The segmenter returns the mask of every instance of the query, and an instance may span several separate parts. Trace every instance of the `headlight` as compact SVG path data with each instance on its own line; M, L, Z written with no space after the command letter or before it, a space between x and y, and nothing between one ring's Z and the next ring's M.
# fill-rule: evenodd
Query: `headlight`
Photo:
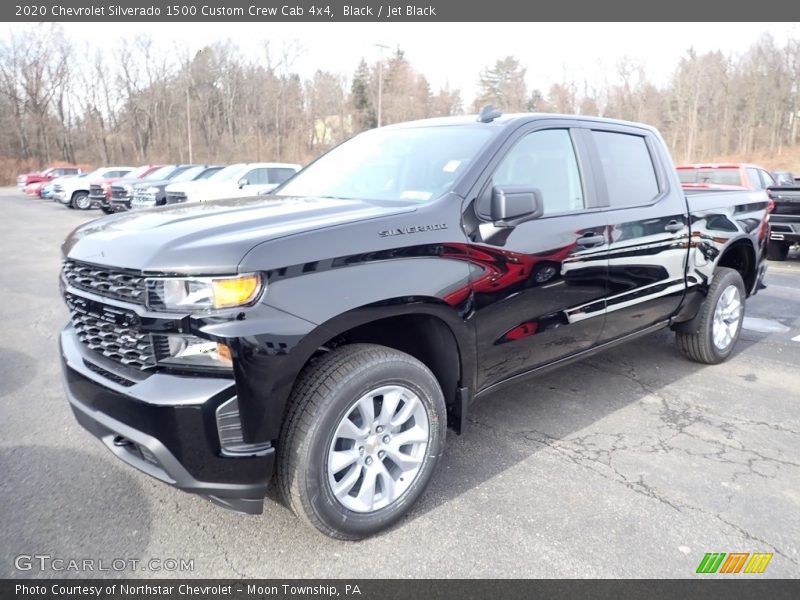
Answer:
M263 287L261 277L257 274L247 274L239 276L221 277L152 278L147 280L148 298L148 307L157 310L201 310L230 308L249 304L257 298Z
M159 357L158 363L166 365L225 368L229 369L232 365L231 352L229 347L223 343L210 341L199 337L180 335L165 335L168 355Z
M147 188L146 189L145 191L150 194L156 194L159 192L159 188L155 186L151 186Z

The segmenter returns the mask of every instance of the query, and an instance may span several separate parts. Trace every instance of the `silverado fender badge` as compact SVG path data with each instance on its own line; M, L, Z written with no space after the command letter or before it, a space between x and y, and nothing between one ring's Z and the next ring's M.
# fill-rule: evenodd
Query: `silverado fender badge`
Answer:
M381 237L385 237L417 233L428 231L442 230L447 229L447 224L442 223L440 224L430 224L415 226L407 226L398 228L394 228L380 231L377 233Z

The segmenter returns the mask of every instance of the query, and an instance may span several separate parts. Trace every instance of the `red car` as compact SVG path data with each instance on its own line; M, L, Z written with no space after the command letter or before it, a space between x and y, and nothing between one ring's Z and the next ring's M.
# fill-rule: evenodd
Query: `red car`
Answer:
M26 195L33 196L40 196L42 188L49 182L47 181L40 181L32 183L25 186L23 191Z
M17 179L17 184L18 188L23 189L30 184L42 182L47 182L56 178L65 176L81 174L81 168L73 166L63 166L61 167L51 167L39 172L33 172L19 175Z
M93 205L98 205L106 212L105 207L107 207L110 197L112 184L123 179L142 179L163 165L143 165L132 171L122 177L103 179L91 181L89 185L89 199Z
M719 189L742 189L763 190L770 186L776 185L773 177L766 169L757 165L741 163L742 164L734 163L730 164L701 164L681 165L676 167L682 186L688 189L700 189L704 188Z

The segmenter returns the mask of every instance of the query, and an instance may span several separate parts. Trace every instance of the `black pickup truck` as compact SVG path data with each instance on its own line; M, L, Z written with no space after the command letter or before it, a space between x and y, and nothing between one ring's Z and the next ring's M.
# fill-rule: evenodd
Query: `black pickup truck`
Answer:
M648 126L593 118L546 115L502 115L489 109L478 116L406 123L365 132L326 153L269 196L164 207L106 217L78 227L65 242L61 286L72 320L59 336L66 391L76 419L123 461L162 481L240 512L261 513L268 486L275 485L296 514L329 536L352 540L373 534L398 520L423 493L443 452L447 427L463 433L471 403L507 385L668 326L675 330L680 351L693 361L716 364L729 357L739 336L746 298L758 291L764 273L768 199L764 191L723 191L685 196L661 137Z
M770 215L770 232L768 244L768 256L770 260L785 261L792 246L800 243L800 185L786 185L769 187L766 192L775 204Z

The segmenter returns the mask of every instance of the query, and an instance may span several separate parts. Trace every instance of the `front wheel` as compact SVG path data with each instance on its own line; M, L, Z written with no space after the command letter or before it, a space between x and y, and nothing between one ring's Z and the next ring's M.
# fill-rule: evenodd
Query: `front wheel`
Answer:
M729 357L734 348L739 336L744 315L745 301L745 289L741 275L735 270L719 266L713 278L705 300L700 310L698 329L693 332L677 332L676 337L679 348L684 355L692 361L710 364L721 363Z
M278 483L284 500L297 515L328 536L340 539L361 539L389 527L407 512L426 488L443 451L446 425L446 413L443 395L437 380L428 368L412 356L386 347L369 344L353 344L328 352L302 372L290 398L278 451Z
M73 193L71 205L75 208L82 210L88 210L91 206L91 201L88 195L88 193L79 191L74 194Z

